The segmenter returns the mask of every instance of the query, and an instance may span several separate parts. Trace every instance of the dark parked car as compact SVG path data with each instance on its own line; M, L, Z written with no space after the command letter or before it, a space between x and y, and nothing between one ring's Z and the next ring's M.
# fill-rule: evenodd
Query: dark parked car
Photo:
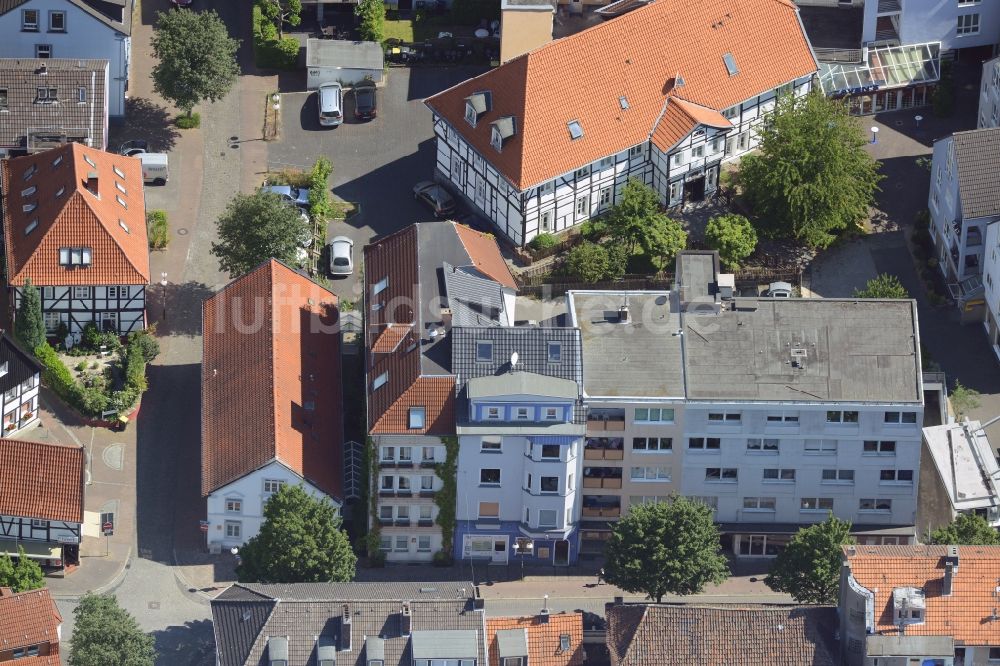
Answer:
M371 82L363 82L354 88L355 106L355 117L359 120L371 120L375 118L377 114L377 97L376 86Z
M415 185L413 190L415 199L422 201L431 208L435 216L439 218L451 215L455 210L455 202L452 196L441 186L431 181L421 181Z

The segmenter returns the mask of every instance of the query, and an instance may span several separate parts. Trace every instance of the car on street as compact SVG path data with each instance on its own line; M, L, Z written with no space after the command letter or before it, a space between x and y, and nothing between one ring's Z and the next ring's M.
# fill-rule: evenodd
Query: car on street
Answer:
M455 210L456 206L454 198L451 195L444 187L431 181L420 181L413 187L414 198L424 203L430 207L436 217L440 218L451 215Z
M127 141L120 146L119 154L125 156L134 156L149 152L149 145L147 141L139 139Z
M335 82L321 85L318 89L317 94L317 99L319 118L319 125L327 127L332 127L339 126L343 121L343 97L341 85Z
M375 118L377 114L377 90L374 82L366 80L355 87L353 92L355 101L355 118L359 120L371 120Z
M333 238L329 245L329 268L331 275L351 275L354 269L353 256L353 251L354 241L345 236L338 236Z
M270 192L277 194L285 201L301 207L309 206L309 190L306 188L302 188L286 185L266 185L260 189L263 191Z

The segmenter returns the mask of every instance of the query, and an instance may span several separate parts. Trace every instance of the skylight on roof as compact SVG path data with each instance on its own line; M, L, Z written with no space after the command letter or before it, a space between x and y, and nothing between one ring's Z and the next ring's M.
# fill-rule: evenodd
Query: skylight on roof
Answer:
M723 55L723 59L728 72L730 76L737 75L739 71L736 64L735 59L732 53L727 52Z
M568 129L572 140L578 139L582 137L584 133L583 132L582 126L577 120L573 120L568 123Z
M84 155L84 159L88 165L89 164L92 167L96 168L96 164L88 155Z
M37 218L35 218L27 225L24 232L25 236L29 235L33 231L37 228L39 222Z
M121 219L118 220L119 225L126 233L130 233L130 230L126 223Z
M629 104L627 99L624 95L619 97L619 102L621 110L625 110L629 109Z

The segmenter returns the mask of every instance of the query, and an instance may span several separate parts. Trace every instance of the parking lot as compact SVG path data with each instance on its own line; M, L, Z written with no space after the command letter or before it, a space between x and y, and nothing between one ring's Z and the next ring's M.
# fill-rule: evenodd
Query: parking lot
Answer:
M376 237L386 235L415 222L433 219L429 211L412 199L412 186L418 181L432 178L434 165L434 145L431 115L422 100L479 73L480 69L465 67L425 67L421 68L389 68L386 85L378 89L378 115L373 121L362 123L355 120L352 94L345 94L345 123L333 129L319 126L315 92L289 92L282 95L280 139L269 144L269 168L276 171L288 168L309 169L318 156L326 156L333 163L332 190L337 197L360 204L361 212L346 223L333 223L327 236L347 235L355 241L355 262L361 264L362 247ZM360 293L357 269L353 278L334 280L334 290L341 298L357 301Z

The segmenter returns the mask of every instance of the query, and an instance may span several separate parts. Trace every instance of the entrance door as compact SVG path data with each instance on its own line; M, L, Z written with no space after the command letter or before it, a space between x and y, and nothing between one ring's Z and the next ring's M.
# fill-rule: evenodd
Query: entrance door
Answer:
M494 541L491 563L496 564L506 564L508 560L508 550L506 537L497 537Z
M704 173L694 179L686 181L684 185L685 197L685 202L698 202L704 199L706 188L706 182Z
M711 193L717 190L720 165L716 165L706 170L705 193Z
M555 542L554 560L554 564L558 566L564 566L569 564L569 542L566 540L560 540Z

